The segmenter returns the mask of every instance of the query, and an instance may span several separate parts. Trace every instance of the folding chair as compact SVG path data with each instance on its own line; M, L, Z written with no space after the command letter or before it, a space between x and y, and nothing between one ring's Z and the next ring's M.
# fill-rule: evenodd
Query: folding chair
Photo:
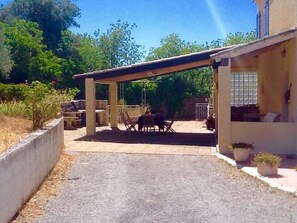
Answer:
M129 131L133 130L137 131L136 127L135 129L136 122L132 122L131 119L126 118L123 112L120 112L120 115L123 122L125 126L127 131Z
M164 122L165 132L172 132L172 133L176 132L172 127L173 123L175 122L177 118L178 112L175 112L172 120L165 120Z

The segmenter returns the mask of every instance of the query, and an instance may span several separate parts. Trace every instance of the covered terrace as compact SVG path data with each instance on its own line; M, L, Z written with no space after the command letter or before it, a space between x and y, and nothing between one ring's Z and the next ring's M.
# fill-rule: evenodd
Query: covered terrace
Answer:
M172 73L179 72L191 69L200 68L210 66L211 63L210 56L224 50L231 48L232 47L220 48L212 49L200 52L153 61L115 68L74 75L74 79L85 81L85 85L86 93L85 91L86 103L86 135L90 136L96 133L95 104L96 84L108 84L109 86L110 121L110 126L113 128L117 128L118 124L117 113L118 103L118 83L133 81Z
M297 33L297 29L295 28L290 30L257 40L253 42L237 46L231 49L216 53L211 56L214 68L214 80L216 84L215 110L218 134L218 147L220 153L229 153L228 147L231 143L238 142L246 142L254 144L255 152L263 151L280 154L297 154L297 94L296 90L297 80L297 59L296 55L297 49L296 41ZM268 113L276 113L280 115L278 122L265 122L261 119L257 120L241 120L233 117L233 111L230 106L235 102L236 94L241 101L238 105L245 108L250 107L250 101L245 99L252 99L254 105L258 110L259 116L264 116ZM251 78L241 78L245 75L253 76L252 79L254 92L249 92L247 83Z

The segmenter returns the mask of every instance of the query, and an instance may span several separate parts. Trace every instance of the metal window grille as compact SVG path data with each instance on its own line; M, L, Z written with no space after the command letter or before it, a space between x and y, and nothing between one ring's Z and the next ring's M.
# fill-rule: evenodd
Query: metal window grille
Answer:
M255 72L239 72L237 73L232 73L231 76L231 106L239 106L251 104L257 104L258 92L258 82L257 73Z
M202 120L207 119L207 118L209 114L209 107L208 103L196 103L195 110L195 116L196 120Z

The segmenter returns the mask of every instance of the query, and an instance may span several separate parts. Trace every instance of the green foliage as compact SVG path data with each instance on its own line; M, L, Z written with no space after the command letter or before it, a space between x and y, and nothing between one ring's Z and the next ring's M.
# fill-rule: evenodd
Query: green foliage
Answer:
M160 76L152 79L155 83L157 87L155 91L152 95L148 95L147 99L150 105L158 108L162 107L166 107L168 111L169 116L173 116L174 112L182 110L183 102L184 98L189 98L197 96L209 96L211 92L212 74L212 68L203 68L201 69L195 69L187 71L172 74L164 76ZM156 48L151 48L149 53L146 59L148 61L171 57L194 52L198 52L206 49L205 46L196 43L192 43L181 40L177 34L172 34L162 39L161 40L161 46Z
M235 148L250 149L254 149L254 148L253 144L241 142L237 142L239 143L233 143L230 145L230 149L233 150Z
M27 85L23 84L1 84L0 82L0 101L4 102L19 101L24 100L26 93L29 89L29 88Z
M252 164L256 166L256 165L261 164L267 164L271 166L276 165L280 165L281 159L282 161L281 157L278 156L273 154L268 153L264 152L266 153L259 153L255 155L252 161Z
M135 43L135 39L132 35L132 30L137 26L134 24L130 26L127 22L121 22L119 19L115 24L111 24L107 32L100 35L100 32L95 33L95 36L98 37L98 44L100 56L101 66L102 69L112 68L127 65L134 64L141 61L144 55L143 51L143 47Z
M256 31L253 31L245 33L238 32L234 34L230 33L229 33L224 41L223 45L226 46L239 44L243 43L247 43L256 40Z
M5 42L5 38L1 29L0 30L0 67L0 82L2 78L3 79L7 79L9 76L9 72L11 71L13 64L13 62L11 58L10 51L9 47L4 44Z
M33 122L33 128L34 130L43 126L44 123L49 120L56 117L59 113L61 108L60 107L61 103L72 100L77 92L78 91L74 89L70 89L66 91L58 91L53 88L50 84L47 85L37 81L34 81L31 86L29 90L26 95L26 99L25 102L28 113Z
M0 9L0 21L9 22L14 19L23 19L27 21L36 22L39 26L43 33L44 44L48 46L50 50L55 50L57 46L61 39L62 30L63 31L72 26L79 26L75 20L76 17L80 15L80 9L74 3L69 0L13 0L11 3L5 6Z
M20 117L25 118L28 116L25 103L22 101L7 101L0 103L0 116L3 115L14 117Z
M14 20L11 25L2 23L0 23L0 28L2 28L5 36L6 36L6 43L11 49L11 54L15 64L10 74L10 80L15 83L24 83L25 80L29 80L30 82L34 80L47 81L49 82L58 78L61 73L61 64L62 60L53 55L51 51L46 50L46 46L42 44L42 32L38 28L38 23L29 22L22 20Z

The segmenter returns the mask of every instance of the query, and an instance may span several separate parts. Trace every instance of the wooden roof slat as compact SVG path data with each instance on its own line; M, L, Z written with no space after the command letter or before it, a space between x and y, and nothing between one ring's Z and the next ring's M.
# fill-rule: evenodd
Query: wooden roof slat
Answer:
M93 78L96 82L100 83L123 82L132 81L171 73L178 72L201 67L210 66L210 55L218 52L224 50L231 48L232 46L226 47L213 49L195 53L168 58L143 63L120 67L116 68L97 71L74 75L74 79L81 80L88 78Z

